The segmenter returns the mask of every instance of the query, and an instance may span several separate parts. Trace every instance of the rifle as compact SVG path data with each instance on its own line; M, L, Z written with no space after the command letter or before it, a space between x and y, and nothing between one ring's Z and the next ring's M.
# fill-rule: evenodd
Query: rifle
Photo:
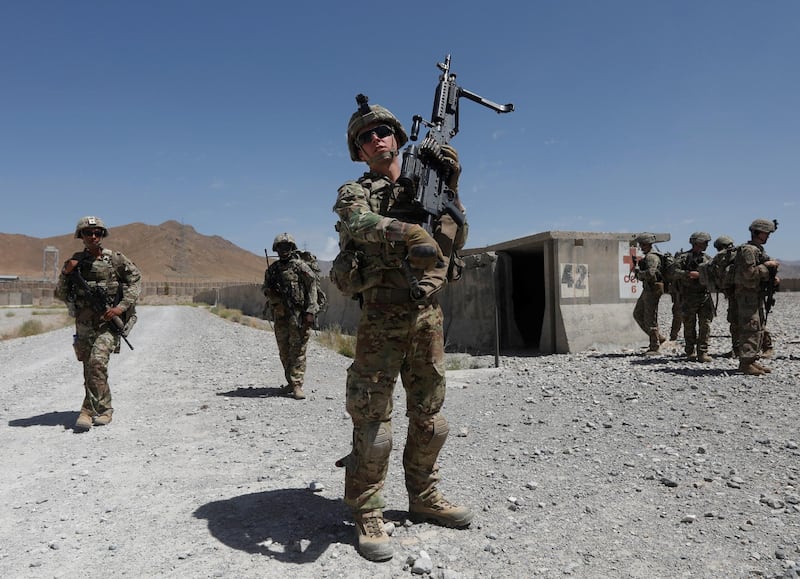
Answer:
M630 246L629 248L630 264L629 279L634 282L638 280L637 271L638 264L641 258L638 257L637 250L635 246Z
M109 300L107 293L100 287L96 286L90 286L80 273L80 264L71 271L69 275L78 286L85 291L89 298L89 302L93 310L98 313L103 314L110 309L110 304L113 303L113 299ZM125 324L120 317L115 315L110 319L111 323L112 331L121 337L130 349L135 350L127 338L128 333L125 329Z
M768 268L770 276L766 283L764 299L764 323L766 323L768 316L776 302L774 295L777 288L776 280L777 268L772 267Z
M769 274L769 278L765 283L766 285L764 299L764 323L765 325L770 312L775 303L774 295L777 288L776 280L777 272L777 267L768 267ZM772 220L776 231L778 227L778 221L774 219Z
M508 113L514 110L514 104L499 105L457 85L455 74L450 72L450 55L447 54L444 63L436 63L441 72L435 93L430 122L419 115L414 115L409 139L416 142L422 125L429 129L421 145L411 144L405 148L402 157L401 173L398 182L403 188L410 201L410 209L401 209L390 216L406 221L422 225L429 233L433 233L433 222L444 214L449 214L460 228L465 222L465 215L455 203L456 193L445 184L453 168L441 152L441 146L446 145L459 132L459 98L464 97L499 113Z

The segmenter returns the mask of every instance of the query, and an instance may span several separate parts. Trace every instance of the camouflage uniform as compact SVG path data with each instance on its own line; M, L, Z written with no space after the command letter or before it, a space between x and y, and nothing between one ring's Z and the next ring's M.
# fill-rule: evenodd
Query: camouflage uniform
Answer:
M740 366L746 366L756 361L764 345L765 323L763 305L766 288L766 284L770 279L770 271L763 263L772 259L764 252L763 246L752 240L739 247L735 264L735 288L734 293L737 310L737 318L739 330L739 352Z
M273 262L266 270L262 290L268 301L268 306L271 310L277 344L287 383L287 392L294 394L296 398L304 397L302 390L306 368L306 350L312 324L306 322L308 313L313 318L318 312L317 294L318 290L315 274L307 263L301 259L295 249L286 257Z
M420 302L411 302L409 282L404 267L406 248L402 243L387 242L377 227L383 215L393 207L401 189L386 177L367 172L359 181L345 184L340 190L334 210L338 214L349 239L364 255L363 275L368 281L361 295L363 305L358 330L355 358L347 373L347 409L353 420L353 449L346 463L345 502L356 511L383 508L384 502L380 492L387 472L392 440L391 422L393 389L399 374L405 389L409 430L403 459L407 489L413 500L425 500L437 492L435 486L439 478L436 460L448 433L448 423L440 411L445 397L443 314L435 295ZM432 283L444 283L445 267L434 273L415 271L422 285L436 278ZM444 216L445 229L454 225L448 216ZM459 249L464 241L463 234L458 240Z
M650 338L648 353L658 352L660 345L666 339L659 333L658 322L658 313L659 301L664 292L664 287L662 275L660 254L651 247L636 265L637 277L642 283L643 290L634 308L633 316L638 325ZM652 239L651 243L655 241L655 236L648 236L647 239ZM644 235L641 235L637 239L645 239Z
M710 257L704 252L687 251L680 254L676 260L674 271L674 282L680 286L681 300L681 314L684 326L685 351L687 356L691 358L696 357L702 361L707 361L709 342L714 311L713 301L710 293L704 285L697 279L690 277L690 272L696 272L700 264L710 261Z
M84 384L85 394L80 413L91 416L104 415L109 416L113 410L111 393L108 383L108 365L111 353L120 353L120 337L114 330L112 322L103 320L102 313L94 309L87 293L62 271L55 292L56 297L65 301L74 312L76 320L76 332L74 338L74 347L77 359L83 363ZM74 254L70 259L77 261L81 276L92 287L102 288L110 305L115 305L124 311L121 317L127 329L131 328L136 319L134 306L141 292L141 274L133 262L121 253L103 249L101 255L96 258L86 250Z
M401 174L398 150L409 140L402 126L390 111L378 105L368 105L368 98L358 95L359 109L351 116L346 133L352 161L364 161L371 169L359 179L341 186L333 209L338 217L340 252L331 267L331 282L346 295L358 298L362 306L354 359L347 372L346 405L353 423L352 452L335 464L345 467L345 503L352 508L360 554L371 561L386 561L394 555L383 521L383 488L392 446L392 404L395 382L400 375L406 394L407 435L403 461L411 521L429 520L448 527L466 527L474 518L470 509L449 503L435 487L439 480L437 458L448 434L448 424L441 411L445 396L443 314L436 295L447 282L459 278L457 251L463 247L467 233L466 221L459 228L450 215L445 214L433 221L430 233L409 217L408 222L399 220L396 215L414 215L415 206L397 181ZM463 212L457 193L460 168L456 151L448 145L437 145L438 172L445 179L442 194L452 196L452 204Z
M731 352L728 354L724 354L724 357L738 357L740 339L739 337L738 310L735 297L735 292L733 288L726 288L721 291L726 298L727 304L726 320L728 324L731 337ZM734 247L735 243L733 239L724 235L717 238L714 242L714 246L718 253Z

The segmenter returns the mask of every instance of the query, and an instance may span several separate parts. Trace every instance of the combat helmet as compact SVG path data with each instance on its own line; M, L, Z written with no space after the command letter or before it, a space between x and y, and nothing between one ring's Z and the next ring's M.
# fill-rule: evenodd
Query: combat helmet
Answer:
M652 245L656 242L656 238L655 234L651 233L641 233L635 238L635 242L639 244L648 244Z
M757 231L762 232L771 233L775 231L777 227L777 223L773 220L763 219L755 219L751 224L749 228L750 231L753 232Z
M707 242L711 241L711 236L706 232L699 231L701 232L695 232L690 235L689 241L691 244Z
M277 251L278 245L286 243L291 244L293 250L297 250L297 246L294 237L288 233L284 232L276 236L273 242L272 249L273 251Z
M714 247L717 251L721 251L724 249L731 247L735 244L734 240L727 236L723 235L719 237L714 241Z
M363 128L376 123L383 123L389 125L394 131L398 149L408 142L408 136L397 118L387 109L379 105L368 105L368 97L360 93L356 98L359 108L351 117L348 123L347 132L347 141L351 159L355 162L361 161L359 154L359 147L356 141L356 138Z
M76 225L75 234L75 238L80 239L81 237L81 230L89 228L99 228L103 230L103 237L108 237L108 230L101 218L94 216L85 216L80 218Z

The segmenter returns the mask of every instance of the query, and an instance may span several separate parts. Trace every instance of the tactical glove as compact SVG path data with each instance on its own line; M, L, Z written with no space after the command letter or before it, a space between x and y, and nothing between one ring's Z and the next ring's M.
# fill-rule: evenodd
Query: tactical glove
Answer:
M458 191L458 182L461 171L461 167L458 158L457 151L449 144L440 145L428 135L419 147L423 155L434 159L441 167L441 175L445 180L447 187L455 193Z
M457 151L451 146L446 144L441 146L441 152L446 164L450 165L450 171L446 183L449 189L455 193L458 191L458 183L462 168L459 162Z
M425 229L418 225L406 223L398 220L393 220L386 228L386 238L390 241L404 241L407 247L408 259L411 268L427 270L444 262L444 257L438 244Z

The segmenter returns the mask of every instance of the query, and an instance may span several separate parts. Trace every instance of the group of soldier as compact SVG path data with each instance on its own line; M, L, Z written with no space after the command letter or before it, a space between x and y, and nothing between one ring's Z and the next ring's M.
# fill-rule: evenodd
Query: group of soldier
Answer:
M645 355L656 355L667 338L659 331L658 312L660 298L665 292L671 294L673 317L669 339L675 341L682 326L687 360L706 363L712 360L709 350L711 323L716 312L712 295L713 285L703 273L713 259L706 252L712 236L700 230L689 237L690 249L677 254L671 264L654 247L656 239L653 233L641 233L635 240L644 255L636 261L635 275L642 282L643 290L634 308L634 319L650 339ZM728 303L727 319L731 336L731 351L724 356L739 359L738 370L747 375L763 375L772 371L760 361L773 355L771 336L767 330L768 299L778 286L780 279L777 275L779 263L766 254L764 247L769 237L776 229L776 222L765 219L756 219L749 225L750 240L737 247L733 239L723 234L713 242L718 254L731 251L731 285L716 289L723 293Z
M386 561L394 554L384 522L382 493L392 448L393 391L399 376L404 387L408 425L403 461L410 519L456 528L468 527L474 512L443 497L437 459L448 435L448 423L441 411L445 397L443 313L437 298L440 289L460 276L458 251L465 245L468 229L466 218L455 220L446 212L426 226L396 218L407 213L411 200L398 180L401 173L399 150L409 139L402 125L389 110L363 101L347 125L347 143L352 161L366 163L368 169L359 179L341 185L334 205L341 250L333 264L330 278L340 291L357 299L361 307L354 358L346 376L346 409L352 420L352 443L350 453L335 463L344 469L344 502L352 509L358 551L370 561ZM74 233L85 247L64 264L56 295L68 303L76 318L75 351L84 368L84 399L75 428L81 430L110 423L113 411L107 368L110 353L117 351L136 319L135 305L140 293L141 274L128 257L101 247L108 230L100 218L91 216L80 219ZM286 394L304 400L305 348L320 304L315 263L303 257L291 235L283 232L272 244L279 258L268 265L262 287L272 318L286 381ZM763 246L775 228L773 222L757 218L750 226L751 239L737 250L735 288L727 293L734 352L744 373L758 376L770 371L757 360L768 355L763 298L765 284L777 284L777 262L765 255ZM675 302L684 330L686 356L708 363L710 324L714 311L709 290L700 282L697 265L710 258L705 252L711 237L701 231L691 236L692 250L680 254L671 273L679 292ZM655 236L646 232L635 239L644 254L635 267L644 288L633 315L650 339L648 354L655 354L666 339L659 331L657 313L666 275L660 255L654 248ZM448 145L437 145L426 154L441 163L441 175L454 208L465 214L457 192L461 168L456 150ZM734 243L723 236L714 243L718 251Z

